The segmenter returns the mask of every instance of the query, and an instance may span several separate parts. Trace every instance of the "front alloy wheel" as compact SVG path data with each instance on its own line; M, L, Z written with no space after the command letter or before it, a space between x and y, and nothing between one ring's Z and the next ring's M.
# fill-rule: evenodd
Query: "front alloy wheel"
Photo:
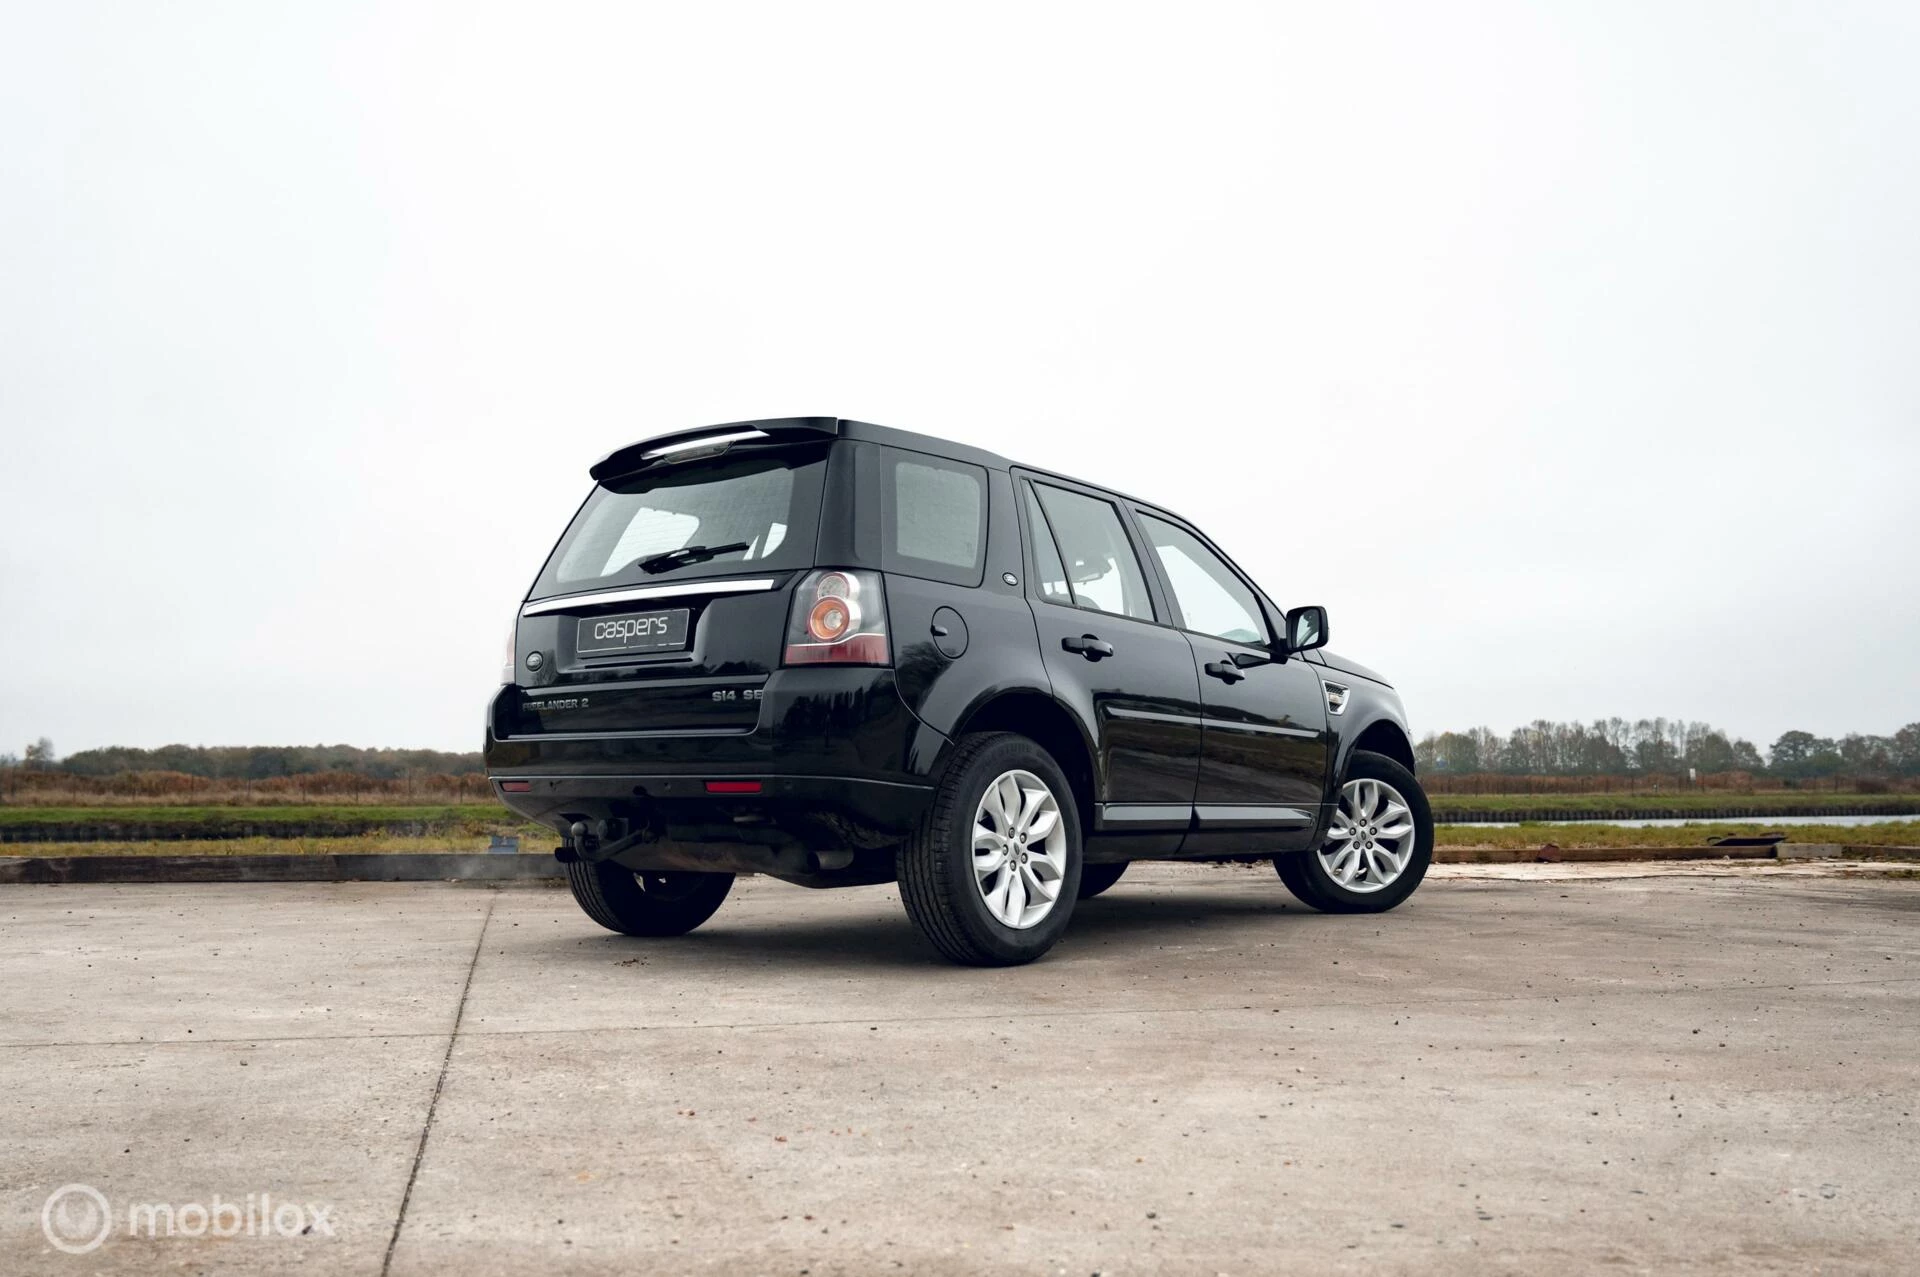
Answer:
M1066 828L1055 796L1044 780L1031 772L1017 769L1004 772L987 786L974 817L972 866L975 884L993 918L1008 927L1022 931L1043 922L1057 902L1065 875Z
M1326 841L1317 853L1327 875L1336 885L1360 893L1378 892L1392 885L1405 870L1411 858L1416 831L1411 806L1396 788L1381 779L1351 779L1343 789Z
M1394 908L1412 894L1423 879L1433 854L1433 818L1427 798L1413 773L1394 759L1369 751L1356 751L1350 760L1325 839L1318 848L1277 856L1274 867L1287 887L1303 903L1316 910L1335 913L1382 912Z

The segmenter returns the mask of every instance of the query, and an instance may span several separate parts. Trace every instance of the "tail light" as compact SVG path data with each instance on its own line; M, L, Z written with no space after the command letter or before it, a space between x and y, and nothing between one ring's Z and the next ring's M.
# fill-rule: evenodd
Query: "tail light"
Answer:
M506 685L515 683L517 679L516 665L517 647L517 624L518 618L516 614L515 620L510 623L506 640L504 659L501 675L501 684Z
M801 581L794 594L783 659L786 665L825 664L884 665L891 663L883 587L879 573L840 569L815 571Z

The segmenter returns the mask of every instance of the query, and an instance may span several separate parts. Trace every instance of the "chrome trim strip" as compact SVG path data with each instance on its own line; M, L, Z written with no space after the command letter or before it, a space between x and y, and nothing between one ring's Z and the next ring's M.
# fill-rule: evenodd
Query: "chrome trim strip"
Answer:
M1212 718L1201 719L1203 728L1210 730L1229 731L1251 734L1267 734L1309 739L1318 737L1320 733L1317 729L1245 722Z
M576 697L585 692L593 697L623 692L653 693L659 691L678 691L709 686L730 687L759 686L768 680L764 673L732 676L704 675L697 676L617 680L584 684L575 683L536 688L523 686L520 691L527 708L538 708L544 700Z
M526 605L520 614L523 618L553 612L604 604L701 594L758 592L774 589L777 583L773 578L728 579L697 582L683 582L550 598Z
M1149 830L1184 831L1191 824L1192 805L1113 804L1101 804L1097 809L1097 830L1123 829L1130 832Z
M1205 720L1198 717L1154 711L1142 710L1108 704L1101 707L1102 712L1110 717L1134 720L1160 722L1192 726L1201 726Z
M1194 811L1200 831L1271 828L1276 829L1310 828L1314 823L1313 814L1298 808L1276 805L1229 805L1195 804Z

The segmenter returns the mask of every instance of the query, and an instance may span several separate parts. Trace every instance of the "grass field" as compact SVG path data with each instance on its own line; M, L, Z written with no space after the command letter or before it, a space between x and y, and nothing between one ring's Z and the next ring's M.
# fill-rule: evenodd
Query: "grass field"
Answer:
M1659 811L1688 812L1745 809L1760 813L1795 810L1813 812L1869 807L1888 810L1892 814L1920 814L1920 796L1912 795L1814 791L1767 791L1744 793L1731 791L1683 790L1664 793L1550 794L1513 794L1503 795L1435 794L1428 797L1435 813L1485 812L1496 818L1505 813L1544 811L1628 813Z
M1887 822L1840 828L1828 825L1795 825L1791 822L1704 822L1649 830L1596 824L1549 825L1529 824L1500 828L1438 825L1435 842L1442 848L1538 849L1550 844L1559 848L1704 846L1714 837L1784 831L1791 841L1886 846L1920 846L1920 820ZM21 842L0 844L0 856L151 855L323 855L330 854L482 852L488 848L487 832L402 836L380 833L341 837L182 839L75 842ZM519 833L524 853L546 854L557 841L552 831L536 826L510 824L494 832Z
M293 838L260 837L73 842L0 842L0 857L124 856L206 856L479 853L488 851L489 837L456 835L415 837L380 834L343 837ZM528 827L520 831L522 853L548 854L559 840L550 830Z
M556 837L550 830L524 822L498 804L301 804L264 806L0 806L0 854L243 854L275 851L298 854L378 850L483 850L490 835L519 834L529 847L546 847ZM1436 816L1462 812L1493 819L1526 813L1559 816L1594 810L1607 813L1675 813L1750 804L1756 814L1655 829L1614 827L1601 824L1524 824L1502 829L1439 824L1440 846L1516 848L1553 844L1562 847L1670 846L1701 844L1718 835L1792 829L1792 817L1766 814L1793 804L1817 811L1892 804L1888 822L1862 826L1803 826L1794 840L1920 845L1920 801L1878 795L1769 793L1742 795L1690 792L1671 795L1435 796Z
M436 836L480 836L517 831L528 826L499 804L438 804L333 805L299 804L245 807L172 805L75 807L0 806L0 829L17 835L36 828L125 829L208 839L269 833L276 829L324 831L324 836L346 836L387 831Z
M119 802L96 805L0 805L0 828L39 825L118 825L222 828L335 823L364 828L429 825L437 829L494 832L517 821L498 803L387 803L324 803L312 802L236 805L132 804ZM1501 795L1436 794L1429 797L1436 815L1482 811L1493 817L1535 811L1633 813L1672 811L1680 813L1742 808L1759 814L1797 809L1812 811L1844 810L1866 807L1891 809L1889 815L1920 815L1920 796L1802 791L1738 792L1689 790L1666 793Z
M1893 821L1854 826L1799 824L1788 821L1705 822L1655 828L1625 827L1601 824L1526 824L1496 828L1439 824L1436 828L1437 846L1512 849L1539 848L1549 844L1562 848L1618 847L1675 847L1704 845L1716 837L1786 832L1789 841L1887 846L1920 846L1920 821Z

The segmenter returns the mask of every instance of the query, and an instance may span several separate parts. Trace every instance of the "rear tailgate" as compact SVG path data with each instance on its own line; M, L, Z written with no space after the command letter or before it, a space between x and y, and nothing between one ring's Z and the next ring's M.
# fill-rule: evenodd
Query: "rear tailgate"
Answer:
M797 432L725 431L715 440L640 449L595 468L599 480L548 558L517 623L513 694L501 698L496 732L502 736L752 731L758 720L762 687L782 657L790 590L796 577L813 566L833 440L812 427Z
M567 733L750 731L757 725L763 685L780 660L794 571L640 588L529 603L518 624L516 662L521 684L504 703L507 721L497 725L507 737ZM536 654L537 671L526 668Z

